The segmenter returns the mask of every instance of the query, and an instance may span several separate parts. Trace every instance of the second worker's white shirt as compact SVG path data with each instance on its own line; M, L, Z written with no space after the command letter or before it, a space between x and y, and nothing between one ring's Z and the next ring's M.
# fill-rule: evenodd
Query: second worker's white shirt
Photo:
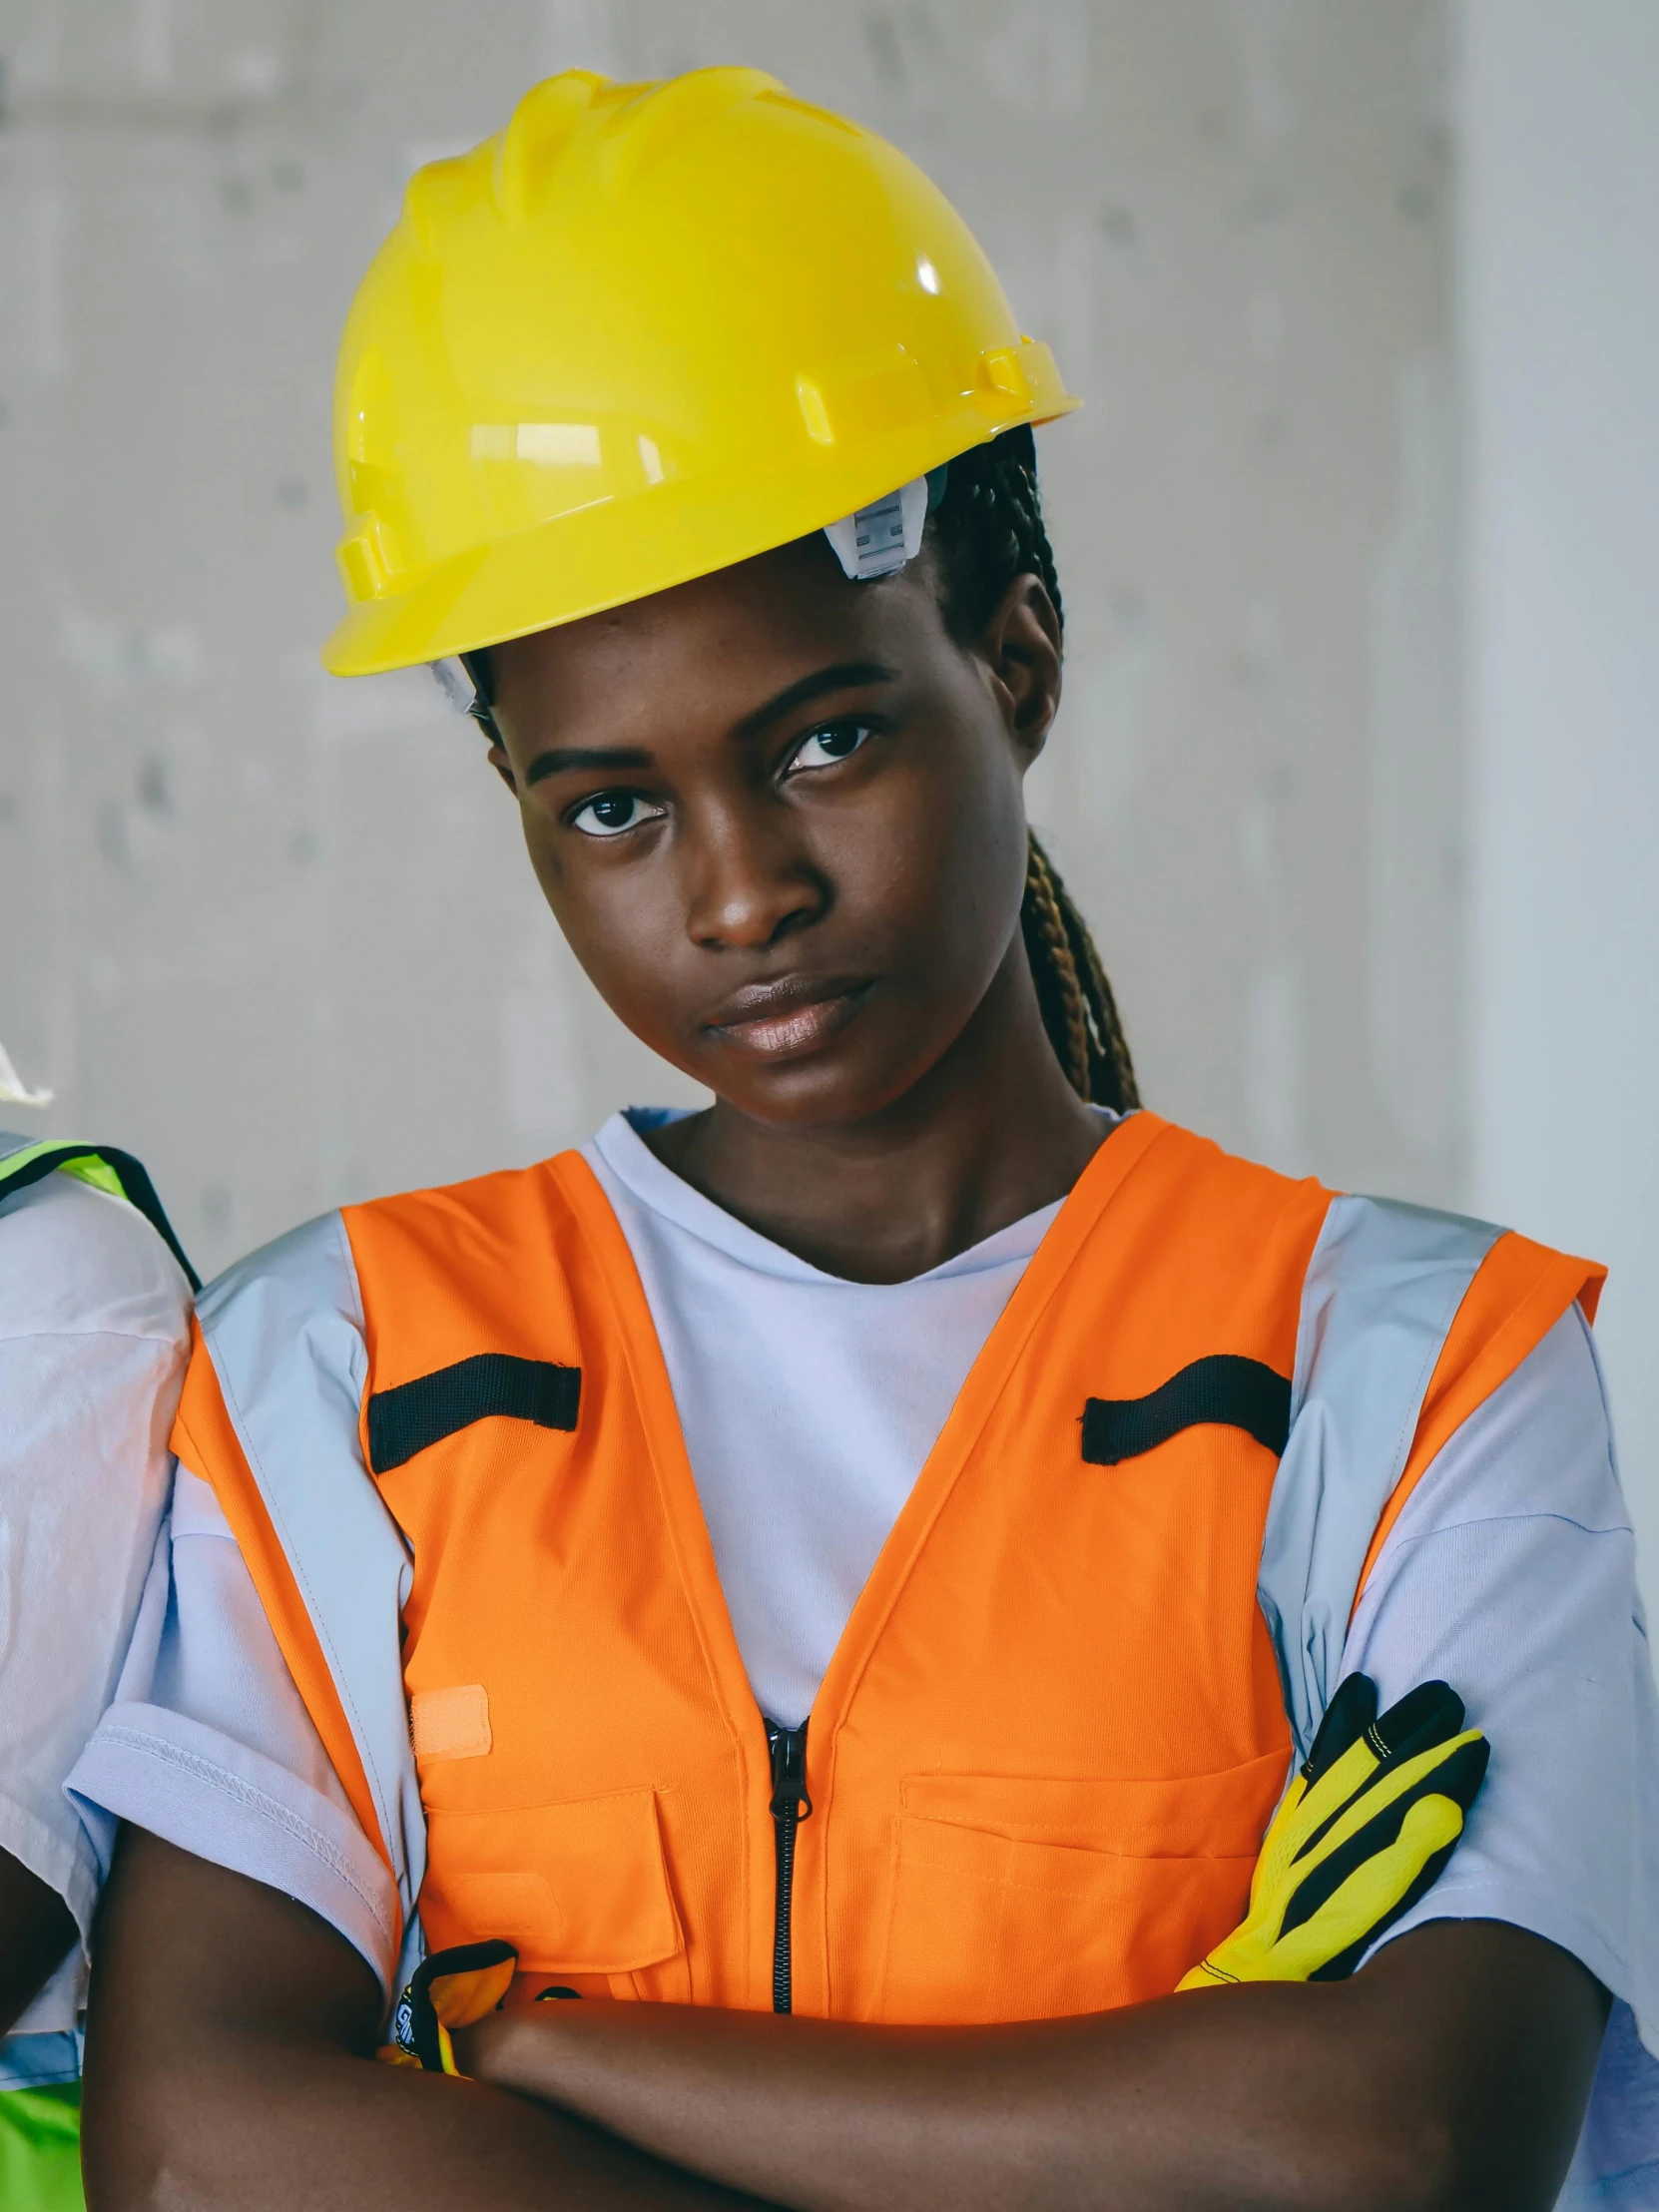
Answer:
M60 1172L0 1198L0 1846L66 1901L82 1936L0 2046L0 2088L73 2078L78 2065L74 2034L87 1987L86 1953L101 1879L99 1857L63 1786L116 1688L158 1544L164 1574L167 1546L161 1539L173 1475L169 1436L188 1354L190 1294L183 1272L150 1223L128 1203Z

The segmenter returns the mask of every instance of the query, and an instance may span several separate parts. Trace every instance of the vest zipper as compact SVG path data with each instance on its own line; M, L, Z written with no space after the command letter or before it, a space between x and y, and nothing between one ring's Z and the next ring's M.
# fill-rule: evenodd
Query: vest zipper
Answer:
M776 1874L773 1984L774 2012L786 2014L792 2012L792 1907L796 1840L800 1821L810 1817L813 1809L806 1782L806 1742L808 1722L790 1730L768 1719L766 1726L771 1756L772 1795L770 1808L775 1826Z

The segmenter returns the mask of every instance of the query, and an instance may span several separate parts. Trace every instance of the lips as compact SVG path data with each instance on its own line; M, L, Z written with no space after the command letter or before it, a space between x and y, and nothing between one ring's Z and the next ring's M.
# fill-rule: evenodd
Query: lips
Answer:
M856 1016L873 985L868 978L795 976L744 986L722 1004L704 1026L722 1042L750 1056L767 1059L790 1058L819 1048Z

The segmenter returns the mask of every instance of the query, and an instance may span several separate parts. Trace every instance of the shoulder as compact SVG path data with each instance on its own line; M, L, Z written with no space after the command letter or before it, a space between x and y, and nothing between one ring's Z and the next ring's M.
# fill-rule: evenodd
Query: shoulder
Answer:
M1425 1537L1473 1524L1539 1518L1590 1534L1629 1533L1630 1517L1618 1477L1611 1422L1600 1370L1582 1308L1575 1303L1560 1315L1525 1356L1446 1439L1405 1505L1384 1549L1382 1563L1400 1558Z
M203 1331L220 1365L240 1348L263 1367L293 1331L302 1331L313 1360L360 1377L365 1306L378 1313L436 1301L441 1307L512 1296L533 1280L550 1285L576 1266L571 1243L592 1207L607 1208L591 1169L573 1152L528 1167L349 1205L299 1226L237 1262L205 1288L196 1304Z
M1097 1158L1102 1159L1115 1152L1154 1164L1163 1176L1189 1183L1229 1185L1260 1198L1287 1204L1301 1198L1327 1201L1336 1194L1313 1177L1295 1177L1227 1150L1213 1139L1142 1107L1118 1118L1103 1141Z
M130 1204L70 1177L56 1173L0 1201L0 1340L19 1336L108 1334L156 1339L183 1346L188 1336L190 1293L182 1272L152 1225Z
M1080 1195L1090 1186L1121 1222L1139 1221L1152 1236L1193 1244L1195 1256L1217 1249L1245 1252L1263 1241L1289 1235L1298 1246L1311 1242L1337 1194L1313 1177L1293 1177L1231 1153L1213 1141L1144 1109L1124 1117L1102 1142L1077 1189Z
M503 1169L448 1185L423 1188L345 1207L340 1217L354 1251L386 1243L424 1248L436 1258L458 1251L483 1252L541 1236L549 1221L558 1221L583 1204L587 1190L597 1187L591 1168L578 1152L566 1152L523 1168Z
M1276 1244L1287 1236L1306 1269L1299 1398L1315 1364L1329 1369L1336 1349L1372 1345L1382 1335L1400 1333L1448 1349L1460 1364L1478 1360L1488 1389L1519 1362L1575 1300L1592 1321L1606 1271L1598 1263L1548 1248L1499 1225L1408 1202L1332 1189L1312 1177L1294 1178L1228 1153L1209 1140L1149 1115L1135 1115L1102 1149L1101 1158L1140 1133L1131 1181L1146 1183L1173 1228L1183 1216L1210 1241L1227 1235L1236 1246L1273 1232Z

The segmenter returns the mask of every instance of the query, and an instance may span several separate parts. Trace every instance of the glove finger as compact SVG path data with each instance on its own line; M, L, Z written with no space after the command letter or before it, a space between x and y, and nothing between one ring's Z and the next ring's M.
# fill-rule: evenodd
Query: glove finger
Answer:
M1303 1837L1294 1856L1297 1860L1317 1850L1329 1829L1363 1793L1375 1794L1383 1781L1404 1764L1456 1736L1463 1726L1464 1706L1456 1695L1444 1682L1432 1681L1418 1685L1366 1729L1361 1743L1372 1762L1338 1801L1336 1786L1358 1772L1364 1756L1358 1745L1332 1775L1324 1798L1308 1810Z
M1254 1920L1263 1911L1272 1892L1283 1884L1284 1874L1296 1851L1303 1831L1301 1808L1307 1786L1300 1772L1294 1775L1267 1831L1252 1878L1248 1920Z
M1356 1673L1345 1678L1336 1691L1324 1715L1303 1770L1303 1777L1311 1787L1321 1780L1351 1746L1361 1739L1377 1718L1378 1704L1375 1684L1368 1676Z
M1353 1974L1372 1945L1432 1888L1461 1840L1460 1827L1458 1833L1427 1858L1417 1876L1393 1907L1382 1914L1373 1927L1346 1949L1307 1976L1312 1981L1341 1980Z
M436 1955L435 1963L440 1969L431 1974L427 1986L436 2015L443 2024L451 2028L469 2025L495 2009L511 1985L517 1966L517 1951L506 1942L488 1942L456 1948Z
M1399 1838L1413 1806L1433 1797L1449 1802L1461 1817L1470 1808L1483 1780L1490 1753L1486 1740L1475 1732L1447 1750L1437 1747L1390 1778L1391 1786L1382 1804L1375 1804L1375 1793L1367 1793L1344 1821L1331 1831L1319 1854L1312 1860L1285 1909L1280 1925L1285 1935L1311 1919L1366 1862L1387 1851Z
M1373 1741L1373 1728L1369 1725L1357 1740L1351 1743L1306 1793L1297 1809L1294 1832L1287 1836L1287 1864L1296 1862L1315 1848L1375 1778L1381 1761Z
M1369 1946L1438 1875L1460 1839L1464 1820L1461 1809L1448 1798L1431 1795L1417 1800L1403 1814L1398 1835L1350 1869L1346 1879L1323 1901L1317 1911L1284 1934L1258 1971L1261 1978L1288 1979L1343 1978L1333 1967L1342 1964L1349 1973Z
M1432 1680L1419 1684L1375 1722L1374 1736L1384 1746L1382 1759L1404 1759L1456 1735L1464 1729L1465 1711L1463 1702L1444 1681Z
M1273 1880L1346 1805L1374 1771L1377 1759L1367 1740L1378 1710L1375 1683L1362 1673L1345 1677L1327 1708L1309 1754L1273 1824L1253 1888L1253 1909L1266 1880Z
M488 1941L432 1952L418 1964L396 2007L393 2018L393 2043L428 2071L456 2071L446 2026L462 2026L492 2010L509 1988L517 1962L516 1948L502 1941Z

